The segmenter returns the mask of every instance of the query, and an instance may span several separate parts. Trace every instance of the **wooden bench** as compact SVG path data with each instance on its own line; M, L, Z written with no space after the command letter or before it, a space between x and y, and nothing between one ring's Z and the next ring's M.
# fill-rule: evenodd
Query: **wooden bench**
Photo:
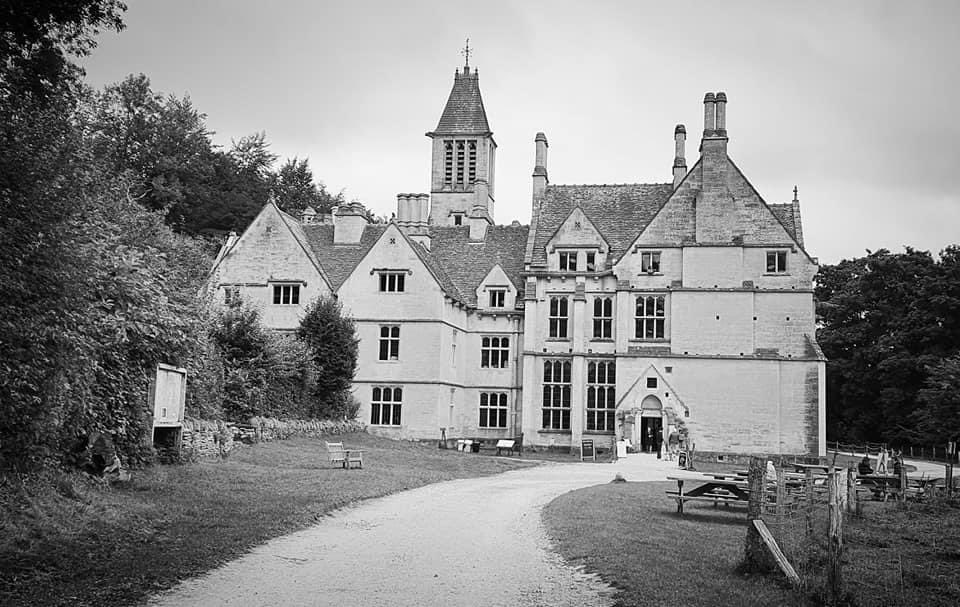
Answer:
M345 449L342 442L326 442L326 446L329 455L330 463L335 465L339 464L346 469L352 468L355 463L361 469L363 466L362 450L356 449Z

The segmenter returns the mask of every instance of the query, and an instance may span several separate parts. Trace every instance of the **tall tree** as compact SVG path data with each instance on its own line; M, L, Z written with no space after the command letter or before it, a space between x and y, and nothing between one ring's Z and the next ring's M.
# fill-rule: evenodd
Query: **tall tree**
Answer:
M904 253L896 254L881 250L853 260L845 260L836 265L822 267L817 279L818 321L818 339L828 359L827 376L828 436L832 439L884 441L898 443L928 443L928 438L917 424L916 412L921 405L919 394L925 387L931 368L960 350L960 274L955 246L945 250L939 262L929 253L907 247Z
M297 213L309 206L319 213L329 213L333 206L338 206L344 202L343 192L334 196L329 193L322 182L316 182L312 171L309 166L308 159L299 159L295 157L286 161L279 169L274 180L272 191L275 200L280 208L291 213Z
M127 6L117 0L13 0L0 4L0 94L8 94L13 91L40 99L52 94L66 81L76 81L81 71L70 59L87 55L95 45L95 35L103 29L121 30L124 26L121 17Z

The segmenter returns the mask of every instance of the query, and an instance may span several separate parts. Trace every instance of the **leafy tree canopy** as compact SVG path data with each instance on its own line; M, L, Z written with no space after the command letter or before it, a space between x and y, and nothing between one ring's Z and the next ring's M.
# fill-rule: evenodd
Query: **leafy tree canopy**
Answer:
M930 424L920 424L921 410L933 401L920 398L932 372L960 350L960 249L951 245L936 261L930 253L909 248L899 255L882 249L862 257L822 267L817 279L818 340L828 359L827 374L828 437L834 439L929 444L937 438L930 431Z

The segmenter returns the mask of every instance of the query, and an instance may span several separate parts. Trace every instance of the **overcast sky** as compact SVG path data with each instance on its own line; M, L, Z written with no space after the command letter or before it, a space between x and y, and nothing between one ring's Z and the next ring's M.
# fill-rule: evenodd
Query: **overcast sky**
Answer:
M552 184L670 182L675 123L688 126L687 164L695 161L703 120L702 98L706 91L726 91L729 154L768 203L787 202L799 185L807 250L828 264L884 247L899 252L904 244L936 252L960 239L960 110L960 2L799 2L795 1L605 2L392 1L128 0L124 32L103 34L86 66L90 83L98 87L141 71L150 78L155 91L190 96L221 145L262 129L279 157L307 157L317 178L384 215L395 211L397 192L429 192L430 144L424 133L436 127L468 36L489 121L498 145L495 221L529 223L535 133L545 131L550 144L548 170Z

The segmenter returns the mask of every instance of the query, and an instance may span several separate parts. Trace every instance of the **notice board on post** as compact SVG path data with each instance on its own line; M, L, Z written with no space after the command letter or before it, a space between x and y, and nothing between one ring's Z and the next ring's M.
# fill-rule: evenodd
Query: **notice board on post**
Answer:
M596 454L595 447L593 439L583 439L581 442L581 462L587 459L591 459L592 461L596 461Z

